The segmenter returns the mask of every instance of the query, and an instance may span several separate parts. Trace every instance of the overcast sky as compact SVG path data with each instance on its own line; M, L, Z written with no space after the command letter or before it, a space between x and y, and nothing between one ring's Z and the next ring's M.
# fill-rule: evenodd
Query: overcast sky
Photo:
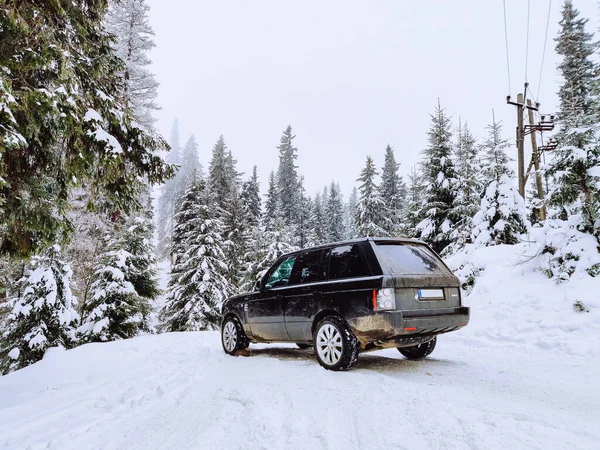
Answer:
M264 193L269 172L278 166L277 146L284 127L291 123L296 137L299 170L305 176L307 191L312 195L333 179L339 182L346 198L369 154L381 167L386 144L392 144L404 175L419 161L437 98L457 124L459 117L480 137L494 114L505 124L505 135L514 141L516 109L505 102L508 91L502 0L353 1L312 1L250 0L244 1L148 0L157 47L152 51L153 69L160 83L158 128L168 138L174 118L179 118L182 146L192 133L198 141L204 166L220 133L239 162L239 169L248 173L256 163ZM541 112L555 112L559 78L556 71L557 59L554 49L562 1L553 0L542 82L538 84L549 0L531 0L528 77L534 95L540 90ZM506 0L512 95L521 91L525 77L527 0ZM599 10L596 0L574 0L575 6L590 20L588 31L595 31Z

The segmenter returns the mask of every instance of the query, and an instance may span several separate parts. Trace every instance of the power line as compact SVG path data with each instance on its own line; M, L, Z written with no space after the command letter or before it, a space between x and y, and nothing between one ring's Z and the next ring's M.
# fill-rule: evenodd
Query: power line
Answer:
M503 0L504 18L504 30L505 38L506 58L507 64L508 86L508 90L509 96L511 92L510 77L510 72L509 53L508 44L507 25L506 4L506 0Z
M527 26L526 45L525 66L525 82L529 81L528 80L528 57L529 41L530 19L530 0L528 0L527 11Z
M538 83L537 97L539 97L539 92L540 94L542 76L546 49L550 18L551 12L552 0L549 0L549 5L548 10L546 27L545 34L544 44L541 63L539 78Z

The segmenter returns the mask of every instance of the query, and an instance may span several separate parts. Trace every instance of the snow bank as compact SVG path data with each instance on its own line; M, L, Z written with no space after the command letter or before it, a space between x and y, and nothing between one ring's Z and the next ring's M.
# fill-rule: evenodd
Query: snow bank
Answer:
M559 353L570 353L578 355L600 356L600 277L593 278L584 273L572 277L569 281L558 284L540 272L531 247L524 243L512 246L506 245L478 248L471 246L447 259L447 263L467 285L474 281L474 286L468 286L463 296L464 303L471 308L472 320L461 336L476 343L481 340L498 343L521 346L525 349L530 348L545 349ZM576 310L573 305L580 301L588 312Z

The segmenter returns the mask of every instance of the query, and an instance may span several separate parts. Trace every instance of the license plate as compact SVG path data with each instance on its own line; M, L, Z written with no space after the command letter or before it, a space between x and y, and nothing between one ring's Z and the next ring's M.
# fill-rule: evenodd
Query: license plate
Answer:
M443 289L419 289L418 291L419 299L422 300L444 300L444 293Z

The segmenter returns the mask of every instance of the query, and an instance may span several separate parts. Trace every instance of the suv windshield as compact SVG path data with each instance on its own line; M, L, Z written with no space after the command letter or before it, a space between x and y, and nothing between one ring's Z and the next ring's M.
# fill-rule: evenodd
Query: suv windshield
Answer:
M436 255L432 253L429 249L423 246L410 244L394 244L378 243L377 248L382 260L381 263L386 265L390 273L394 274L411 275L418 275L438 273L448 273L446 268Z

